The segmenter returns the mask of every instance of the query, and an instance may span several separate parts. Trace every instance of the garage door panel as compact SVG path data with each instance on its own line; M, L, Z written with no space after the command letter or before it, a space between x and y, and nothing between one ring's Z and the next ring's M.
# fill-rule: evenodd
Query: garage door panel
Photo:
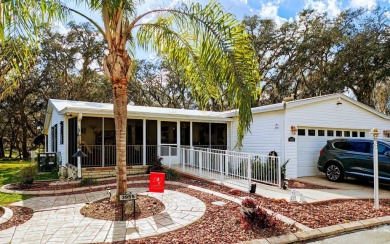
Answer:
M309 176L314 176L324 174L317 169L317 164L321 148L322 149L326 145L327 141L333 139L337 138L341 138L346 135L345 131L346 132L350 132L347 135L354 137L364 137L369 134L369 130L338 129L332 128L299 128L299 130L305 130L305 134L300 136L298 132L297 141L297 161L298 177ZM309 129L311 132L315 131L314 135L310 136L308 135ZM328 131L331 131L333 136L328 136ZM322 135L319 136L319 130L323 131Z

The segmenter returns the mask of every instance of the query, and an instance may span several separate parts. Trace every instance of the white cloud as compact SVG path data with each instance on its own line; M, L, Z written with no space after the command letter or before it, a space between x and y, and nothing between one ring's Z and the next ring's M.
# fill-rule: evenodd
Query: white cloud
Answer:
M63 35L69 34L68 33L70 30L70 28L66 28L62 22L60 21L56 21L52 23L52 27L59 33Z
M277 25L281 25L287 21L287 19L283 18L278 15L278 12L279 6L282 1L283 0L278 0L274 2L268 2L264 4L264 3L261 4L261 8L259 12L259 16L264 19L273 19Z
M351 0L350 2L350 6L353 8L362 8L369 9L369 10L374 8L378 5L377 4L376 0Z
M334 17L340 14L341 10L340 10L342 3L337 0L317 0L319 1L311 0L306 0L304 8L307 9L313 9L319 12L323 13L327 13L330 18ZM361 0L364 1L366 0Z

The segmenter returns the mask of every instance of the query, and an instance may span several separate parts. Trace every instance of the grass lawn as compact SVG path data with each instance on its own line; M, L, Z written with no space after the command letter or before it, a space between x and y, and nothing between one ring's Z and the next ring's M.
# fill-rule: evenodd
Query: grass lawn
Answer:
M9 161L5 162L0 162L0 187L6 184L20 182L20 178L18 177L18 173L22 167L28 166L30 163L27 161ZM7 205L11 203L29 198L29 196L17 194L8 194L0 193L0 206ZM40 180L57 179L58 175L57 172L43 172L39 173L35 180Z

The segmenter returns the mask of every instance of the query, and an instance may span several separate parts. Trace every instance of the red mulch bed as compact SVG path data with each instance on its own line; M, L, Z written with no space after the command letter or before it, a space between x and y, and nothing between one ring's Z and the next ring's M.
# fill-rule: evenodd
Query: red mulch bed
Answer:
M4 209L0 207L0 218L4 213Z
M121 205L111 202L109 198L105 198L98 201L88 204L88 206L84 206L80 211L81 214L87 217L104 220L117 221L122 220L122 209ZM138 194L136 202L140 208L140 212L135 215L136 219L145 218L152 216L161 212L166 208L163 203L157 199L149 196L139 195ZM132 214L128 215L124 214L124 220L134 220L134 215Z
M29 208L24 207L12 206L8 206L8 208L12 209L13 213L13 217L8 221L2 224L0 224L0 231L16 226L20 225L24 223L30 219L33 215L33 210Z
M206 211L202 218L194 223L172 232L161 234L157 236L140 239L117 242L115 243L234 243L284 234L297 231L295 227L286 225L279 221L280 227L276 229L263 229L257 232L245 231L241 225L239 205L213 195L186 188L180 188L176 190L191 195L203 201L206 205ZM217 201L223 201L227 203L225 206L218 206L211 203Z
M302 182L295 180L288 180L288 186L289 188L300 189L335 189L335 188L319 185L303 182Z
M380 200L380 209L376 211L373 207L373 200L337 200L318 203L298 204L300 203L289 203L285 201L269 199L270 198L254 197L257 204L270 209L276 212L295 220L300 223L313 228L317 228L360 220L390 215L390 200Z

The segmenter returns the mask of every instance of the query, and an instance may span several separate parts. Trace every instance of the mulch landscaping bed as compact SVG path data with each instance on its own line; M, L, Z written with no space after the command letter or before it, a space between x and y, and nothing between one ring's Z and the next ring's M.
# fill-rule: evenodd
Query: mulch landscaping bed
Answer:
M12 206L8 206L13 212L13 217L8 221L2 224L0 224L0 231L16 226L20 225L24 223L30 219L33 215L33 210L29 208L23 207Z
M80 210L81 214L87 217L104 220L117 221L122 220L122 208L120 204L116 204L111 202L109 198L105 198L98 201L88 204L88 206L85 206ZM140 212L135 214L136 219L145 218L152 216L161 212L166 208L163 203L157 199L149 196L139 195L138 194L136 202L140 208ZM134 214L129 215L124 215L125 219L124 220L134 220Z
M0 207L0 218L4 213L4 209Z
M288 180L288 186L289 188L300 189L335 189L335 188L319 185L303 182L302 182L295 180Z
M241 215L238 204L226 200L213 195L186 188L178 188L177 191L196 197L206 204L206 210L204 215L199 220L192 224L172 232L161 234L157 236L134 240L123 241L114 243L236 243L238 242L284 234L296 231L296 228L280 222L280 226L276 229L263 229L257 232L245 231L241 225ZM218 206L211 203L216 201L223 201L227 203L223 206ZM168 185L168 189L172 186Z

